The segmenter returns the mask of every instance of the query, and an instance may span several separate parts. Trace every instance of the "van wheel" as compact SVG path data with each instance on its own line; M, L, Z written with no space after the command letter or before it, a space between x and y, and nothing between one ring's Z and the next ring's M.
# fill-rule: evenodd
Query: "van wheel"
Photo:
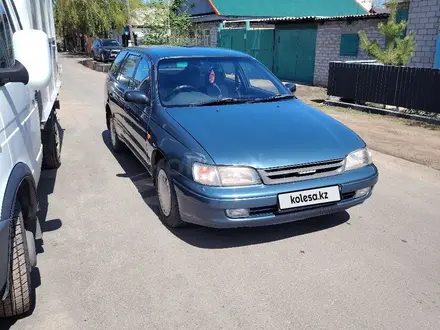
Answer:
M157 165L155 172L155 181L157 193L159 201L160 220L166 225L174 228L183 227L186 223L181 220L177 198L173 182L170 175L170 170L168 165L164 159L161 159Z
M20 204L17 201L12 221L11 232L10 271L9 284L9 292L7 298L0 303L0 317L8 317L21 315L29 311L32 305L31 284L30 278L31 268L27 246L26 233Z
M56 114L52 113L47 121L45 129L42 132L43 154L43 169L54 169L58 168L61 164L61 147L60 130L60 126Z

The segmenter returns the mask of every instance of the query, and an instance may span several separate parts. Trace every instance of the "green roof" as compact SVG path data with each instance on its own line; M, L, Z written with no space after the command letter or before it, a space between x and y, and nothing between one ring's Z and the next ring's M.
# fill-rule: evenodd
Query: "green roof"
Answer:
M287 16L294 17L317 16L338 16L363 14L367 13L353 0L208 0L212 5L214 10L218 15L229 16L244 16L267 17L283 17Z

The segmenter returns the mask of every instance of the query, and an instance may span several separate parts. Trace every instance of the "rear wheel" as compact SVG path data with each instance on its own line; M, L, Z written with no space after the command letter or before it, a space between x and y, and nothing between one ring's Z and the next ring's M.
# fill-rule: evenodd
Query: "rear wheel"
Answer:
M46 124L45 128L42 132L43 154L43 169L54 169L58 168L61 164L61 149L60 126L56 115L54 111L50 116Z
M31 284L30 280L31 266L27 241L27 234L25 230L22 211L19 203L17 202L15 207L14 216L12 220L10 261L9 292L5 300L0 303L0 317L4 317L17 316L25 313L29 311L32 305Z
M170 175L170 170L168 165L164 159L161 159L157 165L155 173L156 174L155 179L157 193L159 201L159 205L160 219L165 225L175 228L182 227L187 223L181 220L177 198L173 182Z

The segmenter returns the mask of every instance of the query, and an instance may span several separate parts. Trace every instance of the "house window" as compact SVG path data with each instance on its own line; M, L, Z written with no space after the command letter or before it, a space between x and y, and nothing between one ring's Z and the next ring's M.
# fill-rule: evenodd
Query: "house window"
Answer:
M201 30L197 30L196 33L196 43L198 46L202 46L203 44L203 31Z
M342 34L341 36L340 49L340 56L358 56L359 48L359 38L358 34Z
M203 46L209 47L210 45L211 47L211 34L209 29L205 29L204 32Z

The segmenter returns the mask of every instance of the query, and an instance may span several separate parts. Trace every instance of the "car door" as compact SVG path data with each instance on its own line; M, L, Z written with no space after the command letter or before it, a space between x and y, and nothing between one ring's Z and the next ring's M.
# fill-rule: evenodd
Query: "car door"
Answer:
M116 78L117 83L113 89L114 97L114 101L116 105L116 109L113 113L123 132L122 133L129 144L129 146L135 149L134 151L139 152L136 142L135 133L131 124L131 120L127 112L127 107L124 99L124 95L127 91L132 90L136 87L133 80L136 67L140 59L140 55L132 53L129 53L122 64Z
M129 87L135 90L139 90L145 93L150 100L150 103L146 105L137 104L126 102L126 106L127 122L133 135L133 142L137 151L148 166L151 163L149 154L152 154L148 152L146 143L147 139L147 132L151 116L152 107L151 86L151 61L145 57L142 57L139 62L132 83Z

